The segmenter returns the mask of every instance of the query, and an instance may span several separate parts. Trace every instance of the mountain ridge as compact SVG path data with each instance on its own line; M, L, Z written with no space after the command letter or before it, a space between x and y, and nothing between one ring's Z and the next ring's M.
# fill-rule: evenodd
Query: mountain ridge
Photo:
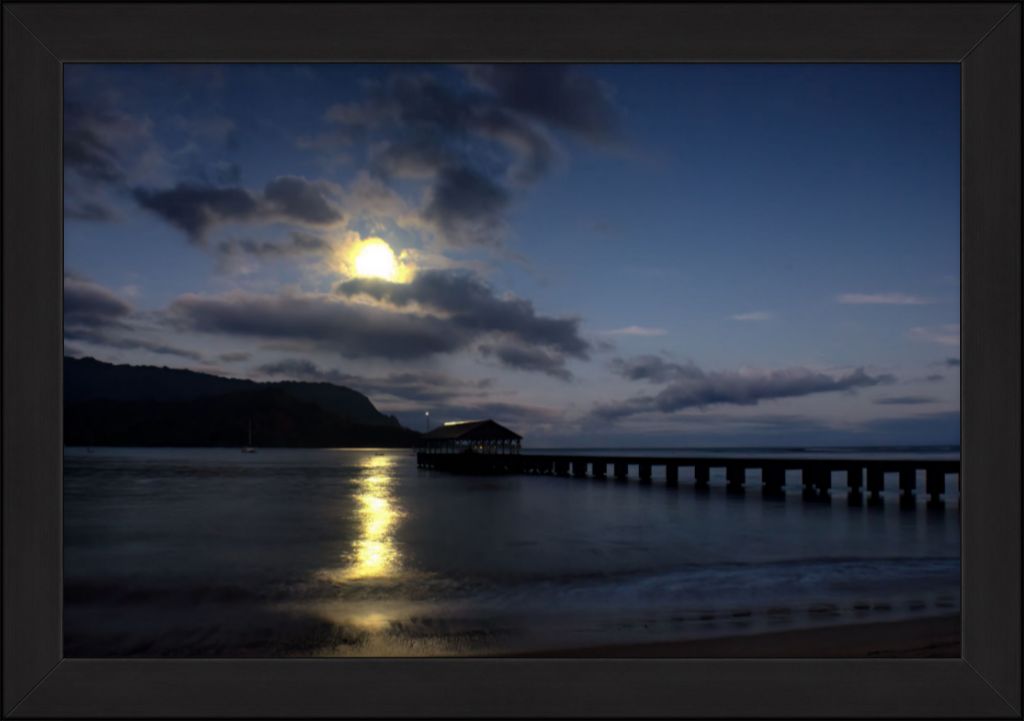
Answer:
M241 446L247 444L249 421L253 424L254 442L259 446L296 447L413 446L419 434L401 426L395 417L379 412L367 396L353 389L325 382L280 381L266 382L224 377L192 370L107 363L90 357L82 358L64 357L64 421L65 445L128 446Z

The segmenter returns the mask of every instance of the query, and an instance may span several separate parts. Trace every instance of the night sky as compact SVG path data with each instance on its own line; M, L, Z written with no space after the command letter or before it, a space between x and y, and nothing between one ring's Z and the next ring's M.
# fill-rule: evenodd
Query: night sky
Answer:
M119 363L163 365L260 380L324 380L352 387L414 429L449 420L491 417L522 432L528 445L650 446L958 443L959 433L959 70L957 65L67 65L65 69L65 353Z

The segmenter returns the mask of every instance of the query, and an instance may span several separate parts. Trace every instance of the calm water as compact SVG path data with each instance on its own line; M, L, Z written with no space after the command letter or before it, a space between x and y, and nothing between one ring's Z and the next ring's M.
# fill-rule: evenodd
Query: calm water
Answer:
M785 500L763 500L755 489L742 498L725 495L723 477L713 475L711 493L696 493L682 472L680 489L651 486L554 477L460 477L417 469L412 451L266 450L250 455L229 449L69 449L65 453L65 654L80 656L473 655L664 640L954 613L959 607L959 519L954 480L945 511L899 511L893 476L884 509L848 508L838 487L831 506L803 503L795 486ZM901 449L902 457L924 452L919 449Z

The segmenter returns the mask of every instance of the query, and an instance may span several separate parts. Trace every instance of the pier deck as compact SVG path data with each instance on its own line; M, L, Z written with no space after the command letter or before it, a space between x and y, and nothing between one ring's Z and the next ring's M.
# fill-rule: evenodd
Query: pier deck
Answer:
M416 464L421 468L458 473L551 475L628 482L632 477L642 484L653 484L654 468L664 468L664 486L679 487L681 468L688 471L697 490L709 489L712 469L724 469L727 491L742 494L749 482L759 484L764 495L783 497L787 486L798 482L806 500L829 501L834 486L846 485L850 505L859 505L866 498L869 505L881 503L886 474L897 475L901 506L912 507L916 504L918 473L923 474L925 494L931 507L942 507L947 491L948 476L955 476L959 491L960 461L951 459L788 458L775 456L753 457L693 456L633 456L458 453L434 453L419 451ZM748 479L749 472L758 472L758 478Z

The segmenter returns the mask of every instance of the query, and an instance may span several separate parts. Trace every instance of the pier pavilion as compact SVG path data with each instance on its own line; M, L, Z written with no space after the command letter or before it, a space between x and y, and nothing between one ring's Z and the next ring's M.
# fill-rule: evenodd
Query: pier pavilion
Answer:
M459 454L518 455L521 449L522 436L492 420L484 420L449 422L428 432L421 437L420 450L428 454L450 455Z

